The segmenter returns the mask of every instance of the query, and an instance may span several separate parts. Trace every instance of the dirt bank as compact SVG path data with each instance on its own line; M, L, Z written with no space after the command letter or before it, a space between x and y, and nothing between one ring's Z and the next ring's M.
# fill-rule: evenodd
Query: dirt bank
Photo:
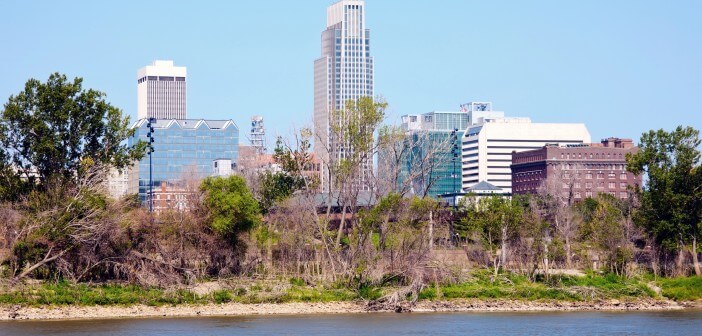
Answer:
M350 302L333 302L331 303L293 303L271 304L245 304L237 303L193 305L162 306L158 307L139 305L126 307L120 306L64 306L42 307L0 306L0 320L32 320L77 319L134 318L163 317L206 316L276 315L313 314L370 313L364 303ZM642 300L627 302L622 302L615 300L588 302L538 302L503 300L452 300L450 301L423 301L411 306L407 306L396 310L407 312L488 312L527 311L596 311L601 310L624 311L647 310L668 310L685 309L674 301L654 300Z

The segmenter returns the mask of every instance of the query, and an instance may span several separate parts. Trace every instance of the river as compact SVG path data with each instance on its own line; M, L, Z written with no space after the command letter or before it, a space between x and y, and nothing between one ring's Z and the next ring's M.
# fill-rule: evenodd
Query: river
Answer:
M325 335L464 335L682 335L702 335L702 310L687 310L681 311L649 312L567 312L561 313L545 312L523 313L387 313L328 315L221 317L170 318L52 321L14 321L0 322L0 335L138 335L142 336L221 335L302 335L306 336Z

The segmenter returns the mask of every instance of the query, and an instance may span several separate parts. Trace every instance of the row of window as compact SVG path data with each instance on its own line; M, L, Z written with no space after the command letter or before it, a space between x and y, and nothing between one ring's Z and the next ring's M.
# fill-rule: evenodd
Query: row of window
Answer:
M563 159L602 159L623 159L624 157L623 153L583 153L561 153L560 158Z
M146 76L139 79L138 80L138 84L148 81L152 81L177 82L185 82L186 78L185 77L165 76Z

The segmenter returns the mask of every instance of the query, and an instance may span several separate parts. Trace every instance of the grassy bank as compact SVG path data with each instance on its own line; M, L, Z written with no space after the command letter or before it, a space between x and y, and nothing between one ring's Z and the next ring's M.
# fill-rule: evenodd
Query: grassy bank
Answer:
M459 298L486 299L541 300L580 301L612 299L625 299L652 298L656 296L655 292L647 286L646 282L642 279L619 277L613 274L604 276L600 275L589 274L583 277L567 276L553 276L532 282L523 276L511 274L501 274L495 279L486 273L473 273L472 279L463 283L430 287L420 293L420 299L455 299Z
M662 288L661 294L665 297L678 301L696 301L702 299L702 277L683 277L677 278L662 279L658 280L658 285Z
M354 291L341 284L322 286L310 286L298 279L261 281L238 279L234 281L220 281L218 288L199 294L194 290L182 289L145 288L126 284L76 285L65 282L25 285L0 289L0 305L14 305L33 306L54 305L63 306L122 305L126 306L140 304L152 306L238 302L243 303L331 302L339 302L376 299L397 289L393 287L362 287ZM489 272L476 271L464 282L456 284L430 285L419 293L419 300L484 299L497 299L539 301L588 301L614 299L627 300L658 298L667 298L679 301L692 301L702 299L702 277L697 277L654 280L650 277L626 278L610 275L589 274L583 277L565 276L553 276L533 282L523 276L511 274L501 274L494 279ZM650 285L659 286L663 297L658 296Z

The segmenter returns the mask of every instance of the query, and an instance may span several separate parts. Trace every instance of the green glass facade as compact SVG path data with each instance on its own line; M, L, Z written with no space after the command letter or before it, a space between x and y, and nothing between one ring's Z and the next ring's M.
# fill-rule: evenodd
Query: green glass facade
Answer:
M398 186L406 185L407 179L412 178L411 184L411 192L420 196L425 193L432 198L447 193L459 192L461 188L461 181L460 140L462 132L468 127L469 119L466 112L442 112L436 111L420 115L413 115L404 116L403 130L407 133L403 144L406 149L400 170ZM452 151L455 144L457 148Z

